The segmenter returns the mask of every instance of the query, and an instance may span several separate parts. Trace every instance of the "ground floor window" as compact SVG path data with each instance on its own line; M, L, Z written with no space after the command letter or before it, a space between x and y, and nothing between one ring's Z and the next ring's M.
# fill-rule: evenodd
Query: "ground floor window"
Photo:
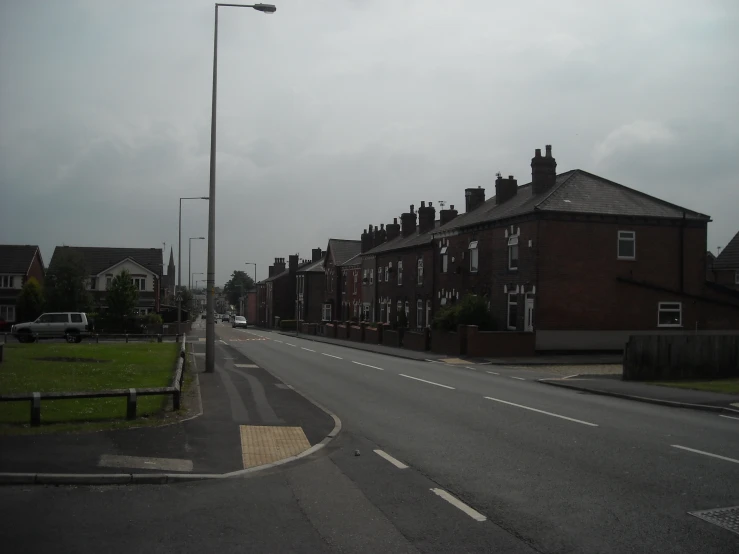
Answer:
M419 329L423 327L423 300L419 299L417 301L417 308L416 325Z
M658 327L682 327L682 306L680 302L659 302L658 307Z
M431 308L432 310L431 300L427 300L426 303L426 313L425 322L427 327L431 327Z
M332 307L330 303L327 303L322 305L322 321L331 321L332 317Z
M390 325L391 319L391 302L388 298L386 305L386 323Z
M15 322L15 305L0 305L0 319L1 319L7 322Z
M365 322L370 320L370 304L368 303L364 303L363 306L363 311L362 318Z
M508 303L507 322L507 326L509 330L517 330L518 312L517 293L508 293Z

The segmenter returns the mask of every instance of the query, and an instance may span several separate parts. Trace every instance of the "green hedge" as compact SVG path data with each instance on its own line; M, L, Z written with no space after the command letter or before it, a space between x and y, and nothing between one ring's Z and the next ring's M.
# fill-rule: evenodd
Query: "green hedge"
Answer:
M295 330L297 325L297 324L296 320L281 320L280 323L280 329L283 330Z

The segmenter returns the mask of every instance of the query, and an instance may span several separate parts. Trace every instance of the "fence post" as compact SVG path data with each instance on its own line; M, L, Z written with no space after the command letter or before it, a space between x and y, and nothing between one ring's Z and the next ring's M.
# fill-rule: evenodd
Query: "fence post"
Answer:
M128 343L128 335L129 334L125 333L125 342Z
M0 344L0 363L2 363L4 359L4 344Z
M96 334L96 344L99 344L99 334Z
M180 410L181 392L179 388L174 391L173 396L173 410L176 411Z
M157 341L158 343L162 343L163 339L162 340L162 336L163 335L159 334L157 336Z
M128 420L136 419L137 405L137 396L136 389L130 387L127 397L127 414L126 416Z
M39 392L33 392L33 398L31 402L31 426L39 426L41 422L41 396Z

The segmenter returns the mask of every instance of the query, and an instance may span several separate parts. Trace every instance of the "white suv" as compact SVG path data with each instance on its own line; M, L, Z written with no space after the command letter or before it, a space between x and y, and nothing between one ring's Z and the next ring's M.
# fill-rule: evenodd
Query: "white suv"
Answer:
M33 342L38 338L66 338L67 342L80 343L84 335L89 335L92 329L85 313L74 312L43 313L36 321L18 324L12 327L11 332L20 342Z

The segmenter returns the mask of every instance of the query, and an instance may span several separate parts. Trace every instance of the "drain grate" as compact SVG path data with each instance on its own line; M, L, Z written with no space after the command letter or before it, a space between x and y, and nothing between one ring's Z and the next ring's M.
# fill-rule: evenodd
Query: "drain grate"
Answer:
M691 512L688 513L703 520L726 529L734 533L739 534L739 506L724 508Z

